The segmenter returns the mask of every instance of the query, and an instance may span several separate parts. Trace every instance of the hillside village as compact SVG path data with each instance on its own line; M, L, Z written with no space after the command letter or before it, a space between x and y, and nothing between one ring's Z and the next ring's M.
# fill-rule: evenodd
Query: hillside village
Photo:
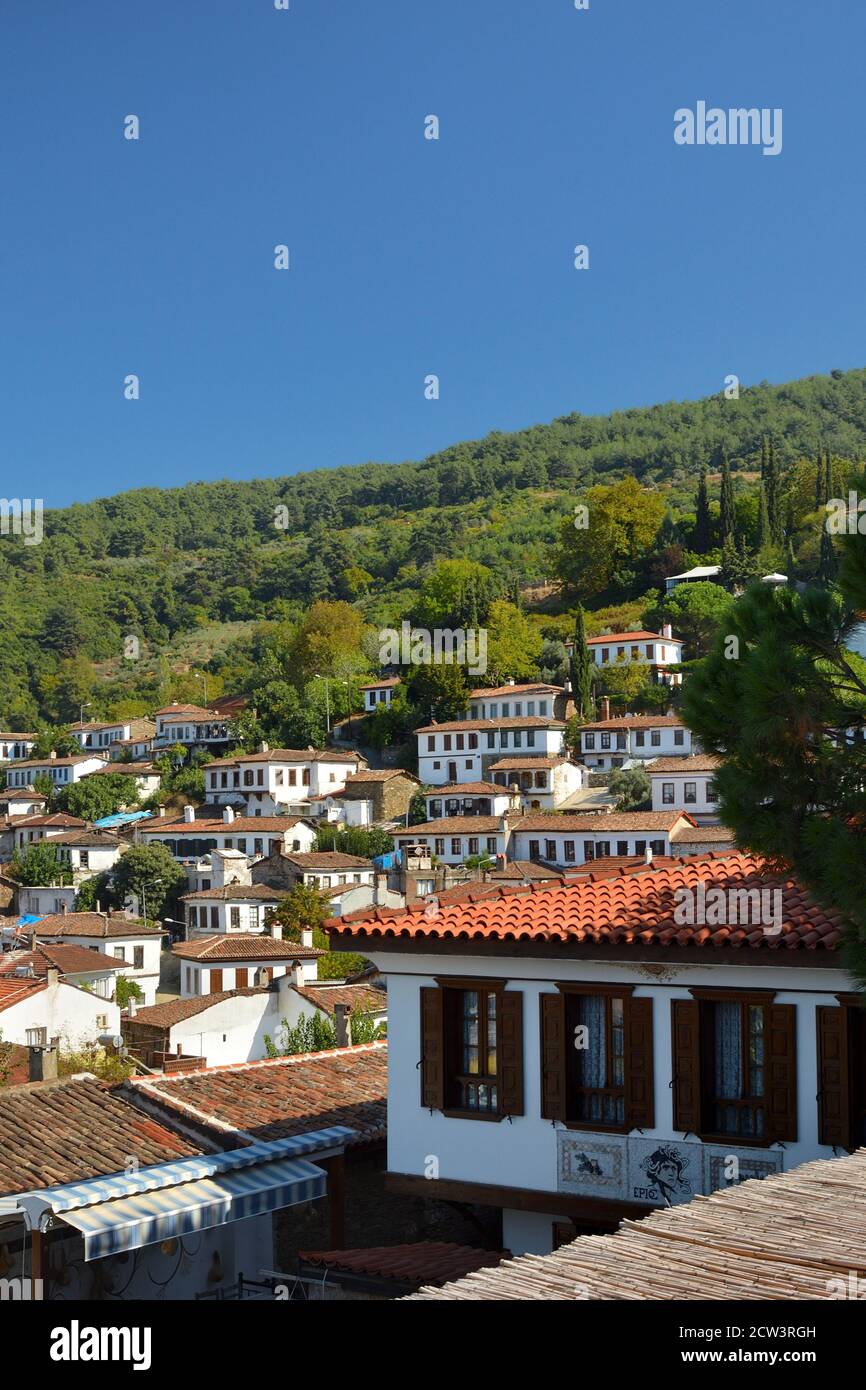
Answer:
M0 734L5 787L0 796L0 1276L33 1278L42 1298L144 1297L159 1282L169 1298L287 1296L301 1298L483 1297L484 1278L505 1298L526 1254L546 1256L586 1234L611 1235L627 1220L854 1150L864 1141L866 1041L858 984L841 960L847 913L722 818L726 758L683 717L695 663L726 631L610 623L590 637L579 605L554 678L527 678L525 661L476 685L451 661L421 672L392 665L351 683L315 744L271 747L250 696L229 691L205 704L175 701L130 717L73 720L61 728ZM718 565L665 575L665 589L720 617L743 590ZM772 570L751 583L772 604L789 580ZM155 1195L168 1184L178 1216L162 1216Z

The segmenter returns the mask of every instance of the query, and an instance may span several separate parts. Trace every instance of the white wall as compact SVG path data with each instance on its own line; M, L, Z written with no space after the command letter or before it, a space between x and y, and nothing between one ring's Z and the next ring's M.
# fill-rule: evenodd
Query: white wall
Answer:
M833 1156L833 1150L818 1143L816 1005L836 1005L835 994L853 988L844 970L776 966L750 967L739 959L728 964L671 966L671 979L661 982L621 958L609 964L561 960L554 969L545 961L456 956L403 956L365 946L365 954L388 974L389 1049L388 1168L397 1173L424 1174L435 1157L440 1178L557 1192L557 1128L541 1117L539 995L553 991L553 979L635 984L638 997L653 997L655 1126L643 1132L647 1140L683 1137L673 1127L673 1099L671 1087L671 998L690 999L689 986L777 989L776 1003L797 1005L798 1139L783 1146L782 1165L785 1170L811 1159ZM420 987L435 985L435 977L448 975L509 980L508 989L520 989L524 996L524 1115L501 1124L453 1118L424 1109L420 1102L419 1047Z
M56 1036L61 1037L61 1045L72 1049L96 1040L104 1032L116 1035L120 1034L120 1011L116 1004L60 980L56 985L47 985L45 989L29 991L22 1001L3 1010L0 1014L3 1041L26 1045L27 1029L44 1028L49 1041ZM96 1023L99 1016L106 1016L106 1025Z
M713 779L713 774L705 772L662 772L654 774L651 765L648 769L652 787L652 811L665 811L673 809L681 809L692 815L699 815L705 818L712 817L718 820L718 800L710 801L707 796L707 790ZM685 799L686 782L694 785L696 799L687 803ZM663 785L673 785L673 801L665 803L663 799Z

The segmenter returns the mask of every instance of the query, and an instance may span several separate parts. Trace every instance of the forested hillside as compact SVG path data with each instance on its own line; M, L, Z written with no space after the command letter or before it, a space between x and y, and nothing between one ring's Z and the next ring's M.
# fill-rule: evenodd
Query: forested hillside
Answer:
M3 641L0 645L0 722L17 729L71 720L88 701L90 716L142 712L156 700L194 699L256 685L269 661L274 679L291 678L278 653L290 651L312 602L348 604L362 631L403 620L486 619L492 602L528 608L540 639L565 635L569 607L577 596L591 610L650 598L672 564L719 551L718 469L727 453L741 545L815 570L818 561L815 537L802 531L817 496L811 477L817 455L832 455L831 486L846 482L851 466L866 456L866 369L742 389L739 400L714 397L590 417L575 414L519 432L458 444L418 463L368 464L250 482L195 483L167 491L147 488L45 514L44 543L29 546L13 534L0 539L0 567ZM568 521L582 497L619 504L609 485L630 476L640 483L653 536L600 573L575 567ZM757 477L768 438L775 453L776 520L770 530L762 517ZM375 653L363 642L348 674L375 667ZM137 657L124 656L124 638L137 638ZM698 492L705 467L703 517ZM311 667L328 664L312 652Z

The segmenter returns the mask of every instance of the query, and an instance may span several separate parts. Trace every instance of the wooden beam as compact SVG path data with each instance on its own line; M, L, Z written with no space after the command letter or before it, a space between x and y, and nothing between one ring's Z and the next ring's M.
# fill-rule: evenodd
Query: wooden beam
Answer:
M652 1208L633 1203L521 1188L444 1179L428 1179L419 1175L387 1172L385 1176L386 1191L398 1194L455 1202L569 1217L584 1223L606 1225L613 1229L625 1218L638 1219L649 1214Z

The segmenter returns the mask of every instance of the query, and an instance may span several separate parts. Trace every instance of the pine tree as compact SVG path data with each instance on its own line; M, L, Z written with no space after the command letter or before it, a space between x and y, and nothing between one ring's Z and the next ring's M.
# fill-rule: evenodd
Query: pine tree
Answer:
M815 493L815 511L822 509L826 500L824 493L825 489L824 458L823 452L819 452L816 458Z
M834 580L837 569L837 561L832 538L825 523L822 527L818 573L817 577L820 584L829 584Z
M761 464L760 471L761 481L764 482L767 476L769 454L767 437L763 435L761 450Z
M704 554L709 550L711 538L710 531L710 518L707 482L707 469L704 465L701 470L696 499L696 516L694 536L695 551L700 554Z
M570 675L575 711L578 717L582 719L590 718L593 712L592 687L593 660L589 649L586 645L583 608L578 606L575 619L574 644L570 660Z
M727 540L735 539L736 523L736 516L733 485L727 451L724 451L722 459L719 526L720 530L720 540L723 547Z

